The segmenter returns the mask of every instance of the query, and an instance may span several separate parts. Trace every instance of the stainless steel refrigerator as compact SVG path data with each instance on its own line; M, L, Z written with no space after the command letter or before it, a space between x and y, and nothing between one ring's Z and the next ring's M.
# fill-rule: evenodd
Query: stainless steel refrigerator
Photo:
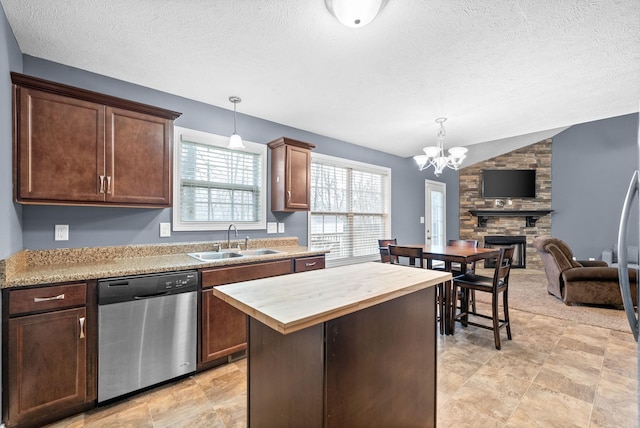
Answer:
M632 331L636 341L638 341L639 325L638 317L633 306L640 307L640 289L637 295L638 301L634 302L631 295L628 271L628 259L627 255L628 247L627 245L628 241L629 219L633 211L638 209L635 201L638 196L640 188L640 170L636 170L633 175L623 205L618 235L618 266L619 280L625 311ZM640 122L639 120L638 139L638 151L640 154ZM640 363L640 348L637 355ZM638 165L640 169L640 158ZM635 287L639 287L636 282Z

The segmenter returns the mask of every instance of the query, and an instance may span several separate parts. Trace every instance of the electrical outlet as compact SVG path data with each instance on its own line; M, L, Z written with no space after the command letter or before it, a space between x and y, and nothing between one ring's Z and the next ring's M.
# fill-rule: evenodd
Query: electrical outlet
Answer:
M170 237L171 235L171 224L167 222L161 222L160 225L160 237Z
M55 241L65 241L69 240L69 225L55 225L55 229L54 236Z
M273 234L277 233L277 223L275 222L267 222L267 234Z
M420 218L420 224L424 224L425 222L425 218L426 217L422 216Z
M285 233L285 223L278 223L278 233Z

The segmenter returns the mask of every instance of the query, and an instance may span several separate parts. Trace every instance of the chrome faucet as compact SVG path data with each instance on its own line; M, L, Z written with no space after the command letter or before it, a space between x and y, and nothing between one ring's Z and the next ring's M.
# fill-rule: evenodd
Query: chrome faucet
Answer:
M239 236L238 235L238 231L237 228L234 224L230 224L229 229L228 227L227 245L227 249L230 249L230 232L232 228L235 230L235 237Z

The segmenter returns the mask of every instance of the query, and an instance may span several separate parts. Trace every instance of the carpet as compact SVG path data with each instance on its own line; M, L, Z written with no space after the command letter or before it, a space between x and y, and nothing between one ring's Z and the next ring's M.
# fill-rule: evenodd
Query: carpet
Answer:
M509 309L516 309L527 312L539 314L576 322L631 333L625 311L621 309L581 305L568 306L554 296L548 294L546 277L544 271L529 269L512 269L510 274L509 295ZM490 304L491 299L489 293L476 293L476 301ZM493 274L493 270L477 269L478 274L489 276Z

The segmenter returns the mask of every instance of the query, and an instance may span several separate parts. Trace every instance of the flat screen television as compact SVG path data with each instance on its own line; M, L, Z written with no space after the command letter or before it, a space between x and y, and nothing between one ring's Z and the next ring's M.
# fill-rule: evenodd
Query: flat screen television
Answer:
M483 198L536 198L536 170L532 169L502 169L500 170L482 170L482 194Z

